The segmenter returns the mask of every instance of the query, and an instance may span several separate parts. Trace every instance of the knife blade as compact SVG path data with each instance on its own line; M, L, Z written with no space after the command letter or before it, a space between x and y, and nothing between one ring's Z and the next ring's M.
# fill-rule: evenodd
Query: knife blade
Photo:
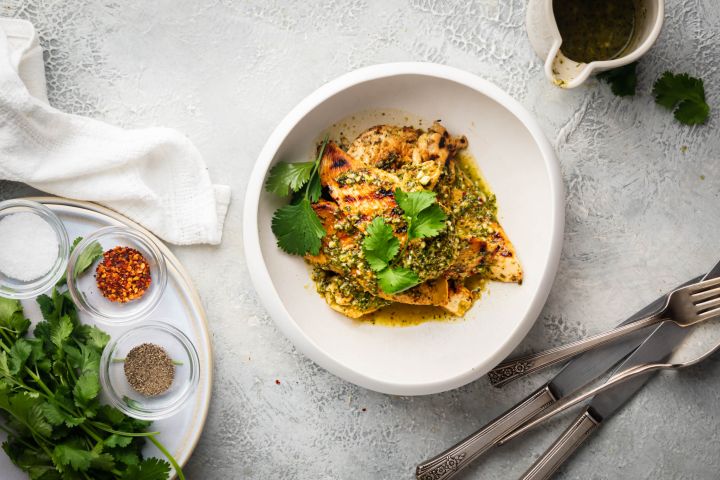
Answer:
M543 480L549 478L559 467L597 428L632 398L651 379L652 373L628 381L614 388L596 395L570 426L529 469L520 480ZM673 322L666 321L652 328L652 333L641 343L639 347L618 366L617 371L621 371L633 366L641 364L659 362L665 360L690 332L690 328L681 328ZM720 276L720 262L701 279L705 280Z
M614 343L607 344L582 354L571 361L550 381L531 394L515 406L457 444L438 455L418 465L416 469L416 479L446 480L451 478L477 458L495 445L500 440L525 422L553 405L562 398L578 390L604 373L635 349L656 326L651 326L634 333ZM664 306L667 295L663 295L624 321L621 325L638 320L658 311ZM698 277L680 286L699 281Z

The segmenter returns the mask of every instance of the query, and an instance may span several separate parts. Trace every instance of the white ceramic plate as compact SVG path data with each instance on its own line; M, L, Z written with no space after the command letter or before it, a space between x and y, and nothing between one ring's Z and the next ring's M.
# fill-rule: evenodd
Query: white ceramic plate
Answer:
M113 225L124 225L140 230L155 241L166 258L168 269L168 285L157 309L150 317L170 321L190 338L198 350L201 372L200 383L192 399L175 416L154 422L153 429L161 432L158 438L169 450L182 466L188 461L202 433L209 406L212 387L212 349L204 310L193 286L179 261L162 242L145 229L125 217L103 207L89 203L49 197L29 199L42 202L57 214L66 226L71 240L79 236L86 235L102 227ZM0 479L5 480L26 480L27 475L14 466L4 452L0 452ZM36 323L41 317L35 300L23 300L25 315ZM111 328L104 325L97 325L115 337L133 326ZM144 455L165 458L149 441L144 450ZM81 313L81 322L94 323L92 319ZM0 440L4 440L5 434L0 431Z
M528 332L547 298L557 268L564 224L564 196L561 178L553 150L528 112L500 88L470 73L440 65L420 63L400 63L373 66L354 71L324 85L296 106L273 132L259 156L247 189L244 218L244 240L249 271L261 299L283 333L303 352L320 365L343 379L370 389L391 394L414 395L435 393L455 388L479 378L508 355ZM386 110L388 118L397 118L397 111L410 112L407 122L423 119L423 126L438 118L453 135L467 134L471 153L497 196L500 220L515 246L526 275L522 285L494 283L460 322L429 322L413 327L382 327L351 320L331 310L314 290L305 261L279 251L270 227L273 211L286 202L262 190L268 169L278 161L309 161L319 136L334 124L354 122L348 129L368 128Z

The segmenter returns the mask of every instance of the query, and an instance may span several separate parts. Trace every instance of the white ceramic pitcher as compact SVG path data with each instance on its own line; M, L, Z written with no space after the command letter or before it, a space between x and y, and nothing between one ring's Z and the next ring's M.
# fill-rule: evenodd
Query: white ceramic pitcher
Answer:
M588 63L580 63L567 58L560 50L563 41L558 29L553 11L553 0L529 0L526 19L528 35L533 48L540 58L545 59L544 70L547 78L555 84L563 88L573 88L583 83L591 74L619 67L634 62L650 48L658 36L663 22L664 12L664 0L637 0L639 14L636 18L635 32L628 46L620 57L611 60L595 61Z

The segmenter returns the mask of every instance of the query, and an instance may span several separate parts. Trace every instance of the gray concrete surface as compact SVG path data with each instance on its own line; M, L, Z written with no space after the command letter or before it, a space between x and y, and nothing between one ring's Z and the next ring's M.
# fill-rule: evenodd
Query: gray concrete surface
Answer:
M419 398L391 397L357 388L316 367L280 335L258 301L246 272L241 233L242 200L253 162L274 126L300 99L325 82L349 70L374 63L405 60L440 62L469 70L501 85L534 113L558 152L567 193L567 222L560 271L545 309L519 351L537 350L607 328L666 289L705 270L720 257L720 140L718 133L720 102L720 5L714 0L670 0L661 39L639 65L639 93L634 99L616 99L607 87L594 80L574 91L560 91L546 82L524 32L524 2L520 0L319 1L143 0L0 0L1 14L32 20L39 30L46 55L51 102L58 108L128 126L166 125L185 131L205 155L214 180L232 185L234 197L222 246L174 249L193 277L208 311L216 350L216 384L206 431L187 469L189 479L410 479L415 464L457 440L502 412L550 375L546 373L495 391L484 378L462 389ZM717 479L720 471L720 363L717 359L680 374L665 373L651 382L623 411L604 426L556 477L562 479ZM704 77L712 117L708 125L692 128L678 125L668 113L655 105L650 94L652 82L666 69ZM566 417L493 453L467 473L466 479L516 479L571 418ZM22 185L0 183L0 197L11 198L31 192Z

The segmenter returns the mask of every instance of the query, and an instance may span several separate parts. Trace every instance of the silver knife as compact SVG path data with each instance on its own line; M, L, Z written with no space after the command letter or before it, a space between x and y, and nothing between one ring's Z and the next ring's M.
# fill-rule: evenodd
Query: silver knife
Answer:
M416 479L421 480L447 480L453 477L475 459L494 446L500 440L524 423L548 408L564 397L578 390L604 373L637 347L656 326L651 326L612 344L605 345L585 353L568 363L558 375L518 404L495 419L481 429L442 453L418 465L416 469ZM658 311L664 306L666 295L659 298L627 319L622 324L632 322ZM700 276L680 286L700 281ZM716 268L720 269L720 263Z
M570 426L530 468L521 478L521 480L543 480L549 478L559 467L598 427L636 394L651 377L651 373L629 381L593 397L589 404ZM636 365L664 361L689 333L691 329L678 327L674 322L664 322L655 327L653 331L632 354L618 366L617 371L621 371ZM701 279L705 280L720 276L720 262Z

